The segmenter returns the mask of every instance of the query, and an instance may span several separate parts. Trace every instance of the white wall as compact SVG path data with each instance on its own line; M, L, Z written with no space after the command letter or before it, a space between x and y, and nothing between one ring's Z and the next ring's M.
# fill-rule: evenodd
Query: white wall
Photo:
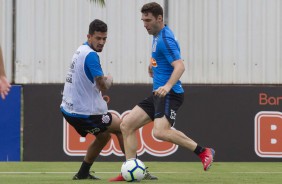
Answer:
M121 0L123 1L110 0L106 1L106 7L102 8L96 4L91 3L87 0L22 0L17 2L17 64L16 82L21 83L60 83L64 82L66 72L71 60L73 54L79 45L86 41L89 23L96 18L103 20L108 24L108 40L103 52L100 55L105 74L110 73L113 75L115 83L127 82L130 83L148 83L151 78L143 76L147 74L147 67L150 56L150 39L142 25L140 10L143 4L149 1L143 1Z
M85 41L89 23L96 18L104 20L109 26L107 45L100 56L105 73L112 73L115 83L150 83L151 79L147 75L147 67L150 55L151 38L143 27L140 10L141 6L150 0L106 0L106 7L102 8L85 0L17 0L16 44L16 83L62 83L74 51L81 43ZM282 4L281 0L173 0L169 0L168 23L180 42L183 58L187 69L182 79L183 83L216 84L282 84L281 40ZM11 0L0 0L0 27L1 45L4 44L5 64L11 60L11 7ZM159 4L164 5L164 0L158 0ZM11 71L9 65L7 70Z
M178 0L169 2L170 7L169 12L169 25L174 29L182 47L182 55L188 70L183 77L183 81L190 83L220 83L253 84L260 83L277 84L282 83L282 65L281 56L282 52L281 41L281 32L282 16L281 9L282 2L279 0Z

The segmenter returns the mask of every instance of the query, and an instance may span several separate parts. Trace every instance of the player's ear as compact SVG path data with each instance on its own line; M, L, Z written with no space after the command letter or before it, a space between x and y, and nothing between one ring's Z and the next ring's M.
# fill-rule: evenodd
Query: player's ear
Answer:
M91 34L87 34L87 36L88 40L92 38L93 38L95 33Z
M160 23L161 21L162 23L163 19L162 15L158 15L157 19Z

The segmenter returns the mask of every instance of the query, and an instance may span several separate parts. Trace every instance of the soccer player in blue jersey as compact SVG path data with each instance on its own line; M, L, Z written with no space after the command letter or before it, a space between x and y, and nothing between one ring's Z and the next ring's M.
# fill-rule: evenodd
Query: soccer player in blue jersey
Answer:
M119 117L108 112L107 104L103 98L101 92L109 89L112 85L113 80L111 76L105 76L102 70L99 57L97 53L102 51L107 39L107 26L103 21L96 19L89 24L89 32L87 36L88 40L76 50L73 56L71 64L66 77L63 94L62 102L60 108L64 117L70 125L74 127L77 132L84 138L87 134L92 134L96 136L96 139L89 146L86 154L79 170L73 178L74 180L89 179L99 179L99 178L89 173L91 166L111 137L110 132L117 136L122 151L124 152L123 139L120 128L121 121ZM147 171L146 175L150 175Z
M121 123L121 129L123 136L125 149L126 159L135 158L138 144L135 131L146 124L147 124L154 120L153 134L156 138L164 141L168 141L188 149L196 154L202 162L204 170L208 170L212 163L214 158L215 152L212 148L206 148L199 145L194 141L188 137L182 132L171 128L175 123L177 111L184 101L184 91L179 79L182 75L185 69L183 61L181 58L180 49L179 45L173 33L168 26L165 25L163 19L163 8L158 4L154 2L144 4L141 10L142 16L141 20L143 21L145 29L148 31L149 35L153 35L152 52L149 68L149 74L153 79L153 91L151 95L143 100L136 106L132 110Z

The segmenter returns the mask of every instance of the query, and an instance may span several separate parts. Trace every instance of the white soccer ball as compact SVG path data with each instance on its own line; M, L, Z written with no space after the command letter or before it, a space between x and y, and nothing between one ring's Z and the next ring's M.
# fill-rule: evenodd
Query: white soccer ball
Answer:
M135 159L130 159L124 162L121 168L121 173L124 179L129 182L136 181L140 181L144 178L145 174L145 170L146 168L144 164L141 160L134 158Z

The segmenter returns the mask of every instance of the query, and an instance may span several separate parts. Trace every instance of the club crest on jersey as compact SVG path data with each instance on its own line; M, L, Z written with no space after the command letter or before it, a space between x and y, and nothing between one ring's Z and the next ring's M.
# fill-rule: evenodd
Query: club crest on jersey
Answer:
M151 57L150 62L153 67L157 67L157 63L155 59L153 57L152 59Z
M110 118L109 115L103 115L102 118L102 123L108 124L110 122Z

